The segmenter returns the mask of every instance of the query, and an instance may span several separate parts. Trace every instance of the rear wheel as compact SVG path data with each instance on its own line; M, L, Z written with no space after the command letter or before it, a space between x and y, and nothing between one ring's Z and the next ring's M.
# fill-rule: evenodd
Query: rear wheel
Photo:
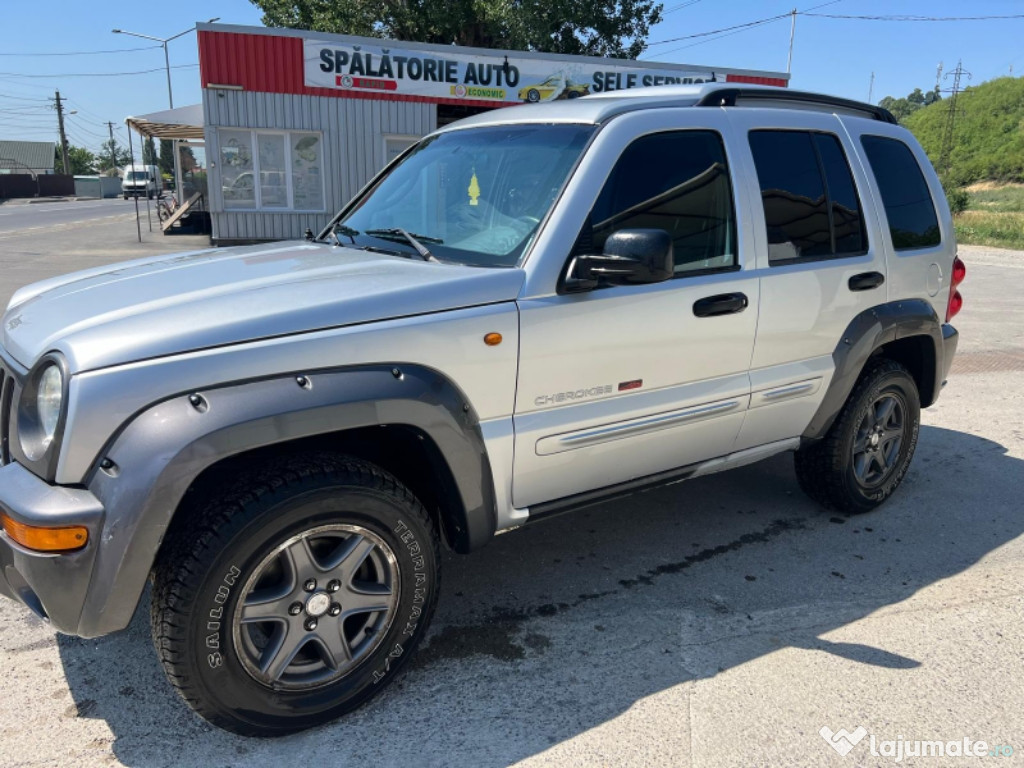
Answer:
M887 499L901 483L908 469L917 443L920 421L920 402L917 387L912 377L904 367L892 360L880 359L867 367L824 439L800 449L795 455L796 474L802 489L812 498L828 508L851 514L870 511Z
M358 707L389 683L417 646L435 609L439 583L439 548L437 534L424 508L396 478L361 460L321 455L296 459L243 479L232 491L197 506L163 554L155 572L152 611L153 638L170 681L197 712L215 725L246 735L280 735L317 725Z

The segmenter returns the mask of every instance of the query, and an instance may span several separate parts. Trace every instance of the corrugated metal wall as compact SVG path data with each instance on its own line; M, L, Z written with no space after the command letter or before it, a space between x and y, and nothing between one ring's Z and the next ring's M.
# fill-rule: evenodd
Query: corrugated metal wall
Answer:
M436 104L339 98L215 89L203 91L206 151L209 162L209 183L214 240L254 240L300 238L307 227L316 232L385 164L384 135L423 136L436 128ZM324 141L324 169L326 212L318 214L279 212L233 212L224 210L220 181L218 129L223 128L322 131Z

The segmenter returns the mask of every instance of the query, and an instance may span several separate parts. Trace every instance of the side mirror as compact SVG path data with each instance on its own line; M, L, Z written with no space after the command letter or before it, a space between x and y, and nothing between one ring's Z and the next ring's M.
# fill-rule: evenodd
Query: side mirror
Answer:
M584 254L576 257L565 282L565 291L578 292L595 289L600 283L614 285L655 283L670 279L674 273L674 257L672 239L666 231L659 229L629 229L616 232L608 237L602 254Z

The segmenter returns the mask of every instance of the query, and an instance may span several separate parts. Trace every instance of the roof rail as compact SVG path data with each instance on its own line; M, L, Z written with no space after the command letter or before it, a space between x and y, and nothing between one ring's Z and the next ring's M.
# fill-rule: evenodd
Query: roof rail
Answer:
M823 106L830 106L863 113L877 120L897 125L897 119L887 110L881 107L849 99L801 91L795 91L779 88L756 88L726 87L710 90L702 95L694 106L736 106L737 99L789 102L799 102Z

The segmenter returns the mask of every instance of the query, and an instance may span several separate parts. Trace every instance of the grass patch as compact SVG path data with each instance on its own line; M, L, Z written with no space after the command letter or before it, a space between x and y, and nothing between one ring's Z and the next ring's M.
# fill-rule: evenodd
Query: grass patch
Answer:
M1024 250L1024 184L1005 184L979 183L967 188L969 198L966 210L954 217L954 221L957 239L959 243Z
M969 195L968 210L975 210L1001 212L1024 212L1024 185L1018 184L1008 184L1004 185L973 185L967 188Z
M964 244L980 245L1021 250L1024 249L1024 213L968 210L955 217L954 221L957 241Z

